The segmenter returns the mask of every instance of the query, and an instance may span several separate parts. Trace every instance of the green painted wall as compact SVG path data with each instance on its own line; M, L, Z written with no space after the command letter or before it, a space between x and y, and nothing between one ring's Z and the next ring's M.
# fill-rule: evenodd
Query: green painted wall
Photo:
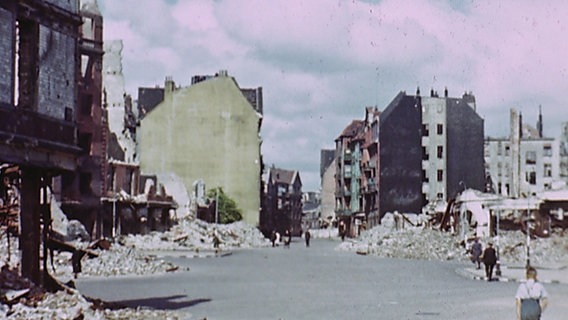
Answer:
M169 93L167 88L164 101L143 118L139 131L139 156L142 173L175 173L183 180L189 192L195 180L202 178L205 182L208 190L220 185L229 196L235 199L243 213L244 221L257 226L259 222L260 194L260 148L259 123L261 116L253 108L243 95L233 79L227 76L219 76Z

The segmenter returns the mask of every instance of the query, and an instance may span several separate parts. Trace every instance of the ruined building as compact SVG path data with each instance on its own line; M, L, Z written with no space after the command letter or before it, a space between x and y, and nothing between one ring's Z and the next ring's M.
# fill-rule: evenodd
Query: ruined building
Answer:
M81 2L80 13L82 20L78 50L80 55L80 72L77 79L78 97L77 95L78 108L74 118L77 124L77 132L78 146L82 149L78 161L78 167L75 172L65 173L54 181L54 191L62 209L69 219L77 219L83 223L92 236L96 237L101 235L101 198L105 189L107 125L103 112L102 103L102 98L103 20L95 1L85 0Z
M108 121L107 164L105 189L101 200L103 208L103 214L100 220L100 228L103 235L113 237L120 234L139 233L168 229L173 223L171 219L178 207L171 195L166 192L163 180L159 180L157 176L142 175L136 152L137 115L132 106L132 99L125 93L125 82L122 70L122 41L117 40L104 43L104 54L103 64L104 108Z
M191 190L195 181L202 179L209 190L221 186L225 193L237 202L237 206L242 210L244 222L258 226L259 220L262 162L260 151L261 140L260 131L262 116L262 89L241 89L233 77L229 76L225 70L213 76L197 76L192 78L192 85L181 88L176 87L172 79L166 79L165 88L139 89L138 102L141 118L138 133L138 153L142 172L148 174L173 173L182 179L187 190Z
M320 155L320 168L321 190L321 210L322 216L321 227L327 227L334 224L336 218L335 209L335 183L336 165L335 150L322 149Z
M41 283L40 262L40 240L47 238L46 228L41 229L41 222L51 221L47 196L53 178L73 172L77 169L77 159L83 153L77 142L77 121L80 111L77 107L79 82L83 76L80 70L81 62L79 52L83 52L83 44L79 42L82 21L77 1L56 0L46 1L2 0L0 7L0 163L7 163L18 172L18 178L4 180L8 185L15 184L20 193L19 205L21 225L20 248L22 252L21 274L37 283Z
M269 170L267 176L266 187L260 225L261 230L267 237L272 231L276 231L283 235L286 230L290 231L293 236L300 236L302 233L302 182L298 171L281 169L273 166Z
M378 223L378 177L379 157L378 149L379 125L379 112L376 108L367 107L364 120L354 120L347 126L336 140L335 169L335 208L337 219L343 221L347 229L349 235L353 236L358 234L364 228L373 226Z
M484 120L476 113L475 98L471 93L466 93L460 98L449 98L446 89L442 98L432 90L429 96L421 96L418 89L416 95L408 95L404 92L399 93L381 114L380 119L379 148L380 160L379 199L380 215L395 211L420 213L425 205L436 200L448 201L467 188L484 190L485 181L483 152L484 140Z
M485 138L485 159L486 173L490 180L490 190L496 193L515 198L532 196L543 191L552 189L555 183L562 181L560 169L561 165L561 140L543 136L542 125L542 117L540 113L536 128L522 122L522 115L516 109L510 109L510 136L501 138L489 137Z

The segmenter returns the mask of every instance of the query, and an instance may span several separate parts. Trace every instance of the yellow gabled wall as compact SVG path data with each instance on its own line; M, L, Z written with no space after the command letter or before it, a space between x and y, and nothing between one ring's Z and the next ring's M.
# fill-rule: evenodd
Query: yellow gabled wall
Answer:
M146 174L159 173L175 173L183 180L187 189L191 192L193 183L198 179L203 179L208 190L220 185L227 194L235 200L242 211L244 222L257 226L259 221L260 195L260 148L259 123L261 115L257 113L243 95L232 77L222 75L187 87L171 91L166 90L164 101L142 119L138 133L139 145L138 151L142 172Z

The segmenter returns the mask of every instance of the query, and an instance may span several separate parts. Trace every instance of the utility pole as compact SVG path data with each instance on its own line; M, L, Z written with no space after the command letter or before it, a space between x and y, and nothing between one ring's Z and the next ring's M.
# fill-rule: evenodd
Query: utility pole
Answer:
M216 188L216 192L215 209L215 224L218 224L218 210L219 204L218 206L219 196L219 187Z

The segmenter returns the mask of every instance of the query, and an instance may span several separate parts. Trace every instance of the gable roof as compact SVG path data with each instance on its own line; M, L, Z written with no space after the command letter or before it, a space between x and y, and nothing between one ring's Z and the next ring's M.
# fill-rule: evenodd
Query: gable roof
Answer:
M363 120L353 120L342 132L338 138L337 137L336 141L342 139L340 138L349 137L354 137L358 135L361 132L365 125L365 121Z
M299 179L299 175L298 171L286 170L284 169L274 168L275 167L271 168L270 169L269 179L272 184L280 183L289 185L293 184L296 179Z

